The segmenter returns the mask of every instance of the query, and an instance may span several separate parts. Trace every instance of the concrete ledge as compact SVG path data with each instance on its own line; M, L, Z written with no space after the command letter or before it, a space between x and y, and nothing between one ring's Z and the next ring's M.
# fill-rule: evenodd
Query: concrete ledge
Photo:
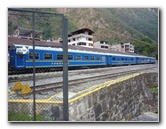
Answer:
M97 85L95 85L80 91L76 93L70 92L69 93L69 103L73 102L77 100L82 97L84 97L92 93L102 89L110 86L117 83L127 80L131 78L133 78L142 74L143 74L142 71L141 73L137 73L130 75L124 77L118 78L115 80L108 81ZM61 104L63 103L62 99L63 100L62 92L60 92L56 94L47 99L38 99L37 98L36 103L44 103L57 104ZM8 102L25 103L32 103L33 101L33 99L9 99ZM60 101L57 101L58 100Z

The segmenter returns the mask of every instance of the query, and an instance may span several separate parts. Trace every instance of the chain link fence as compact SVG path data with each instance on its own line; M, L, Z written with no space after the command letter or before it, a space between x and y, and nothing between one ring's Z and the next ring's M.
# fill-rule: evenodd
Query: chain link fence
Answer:
M56 12L50 12L52 9L13 9L9 8L8 11L8 121L59 121L68 120L68 97L67 99L68 93L67 85L68 77L67 79L68 74L67 61L67 45L65 46L67 43L67 18L65 18L63 14L60 14Z

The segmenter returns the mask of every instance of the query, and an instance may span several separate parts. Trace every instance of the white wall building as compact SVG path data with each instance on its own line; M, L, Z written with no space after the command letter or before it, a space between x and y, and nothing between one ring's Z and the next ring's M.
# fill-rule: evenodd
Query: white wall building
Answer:
M117 44L111 45L110 49L114 51L118 51L126 53L125 52L135 53L134 52L134 45L130 43L121 43Z
M83 29L78 30L70 33L68 36L68 45L81 46L86 47L93 48L93 38L92 34L94 33L93 31L87 28L83 28Z
M108 49L110 49L110 45L105 41L96 41L98 42L94 42L94 48Z

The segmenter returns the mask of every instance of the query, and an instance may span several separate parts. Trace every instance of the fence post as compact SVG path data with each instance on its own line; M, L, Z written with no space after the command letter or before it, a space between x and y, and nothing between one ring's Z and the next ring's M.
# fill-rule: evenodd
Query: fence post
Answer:
M35 89L35 30L34 32L35 25L35 14L33 11L32 16L32 27L33 41L33 105L34 117L34 121L36 121L36 102Z
M63 46L63 117L64 121L68 121L69 119L68 100L68 21L67 19L63 14L62 19L63 27L61 28L63 28L62 32Z

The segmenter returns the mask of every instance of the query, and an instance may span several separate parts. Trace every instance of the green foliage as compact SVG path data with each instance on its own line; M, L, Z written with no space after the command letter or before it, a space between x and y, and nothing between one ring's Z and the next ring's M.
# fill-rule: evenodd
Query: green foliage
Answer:
M8 121L33 121L33 117L26 114L15 113L13 112L9 112L8 115ZM44 119L44 117L40 115L37 115L36 118L37 121L43 121Z
M35 30L41 31L43 32L42 35L43 39L46 40L52 38L57 39L62 36L62 17L58 15L42 14L35 13ZM17 15L9 15L8 27L9 29L8 31L10 35L19 27L30 29L32 29L32 15L31 13L27 13L23 12L21 13L17 13ZM71 20L68 20L68 28L69 32L70 32L74 31L78 29L75 22ZM56 8L29 8L29 10L47 11L50 12L57 12ZM11 21L14 19L16 21Z
M43 39L46 40L52 38L53 34L52 35L51 28L49 27L45 29L43 33Z
M94 41L104 40L111 44L113 43L126 42L132 42L135 46L135 52L140 54L144 54L148 56L153 56L157 58L158 56L158 45L157 47L158 39L158 9L156 8L118 8L74 8L70 8L66 13L68 20L68 33L69 33L81 28L91 28L94 32L93 37L94 35ZM59 17L54 15L35 14L35 29L43 32L42 37L46 40L50 38L57 39L62 36L62 19ZM9 16L8 27L9 34L12 34L18 26L25 28L32 28L32 15L25 13L20 13L24 15ZM53 12L57 12L57 8L29 8L32 10L37 10Z
M150 45L151 40L150 40L147 38L144 40L140 39L142 40L138 40L136 41L138 42L134 43L135 47L135 53L142 54L146 56L156 57L154 58L158 59L157 55L158 57L158 46L156 44L152 43Z
M146 37L141 40L148 43L153 43L153 42L150 38Z
M8 34L10 35L14 33L14 32L17 28L17 26L16 25L12 25L14 24L10 21L8 21Z
M153 88L147 88L153 93L158 93L158 87L151 87Z

